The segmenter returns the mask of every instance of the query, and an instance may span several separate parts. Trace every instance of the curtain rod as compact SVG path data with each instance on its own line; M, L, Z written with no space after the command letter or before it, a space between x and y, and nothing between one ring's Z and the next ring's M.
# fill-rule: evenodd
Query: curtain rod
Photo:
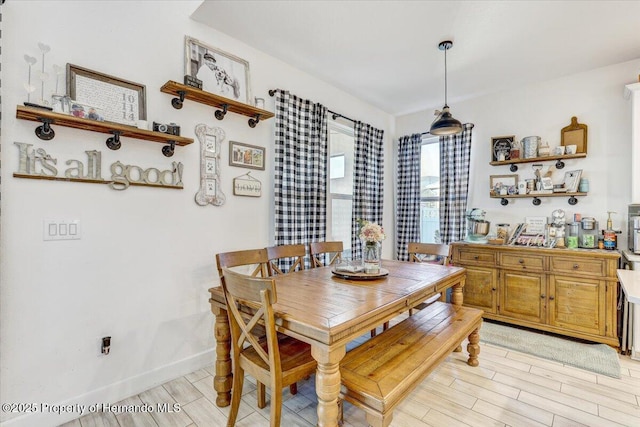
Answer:
M327 109L328 112L332 114L332 119L335 120L338 118L342 118L351 122L356 123L356 120L352 119L341 114L333 111L329 109ZM269 95L272 97L274 96L276 91L281 89L272 89L268 91Z

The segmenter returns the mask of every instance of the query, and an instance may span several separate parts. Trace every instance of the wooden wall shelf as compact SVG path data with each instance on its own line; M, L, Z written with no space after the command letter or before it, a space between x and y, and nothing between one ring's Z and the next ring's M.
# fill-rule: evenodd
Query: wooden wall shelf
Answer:
M211 93L186 85L173 81L169 81L161 87L161 92L170 94L176 96L171 102L173 107L177 109L181 109L185 98L203 104L219 108L215 113L215 117L219 120L222 120L228 111L243 115L251 118L248 122L250 127L255 127L259 121L274 117L274 113L234 100Z
M173 149L175 145L184 146L194 143L194 139L164 133L135 128L130 126L109 122L102 122L54 112L43 109L32 107L17 106L16 118L20 119L41 122L44 124L36 128L36 134L40 139L47 140L53 139L55 133L51 127L52 124L79 129L114 135L107 139L107 146L112 149L116 149L120 148L120 143L119 139L121 136L168 144L162 150L165 156L170 157L173 153Z
M587 155L587 153L577 153L575 154L557 155L531 158L521 159L517 159L502 161L491 161L490 165L494 166L505 165L511 165L510 170L515 173L519 168L515 164L526 163L533 163L547 161L551 161L556 160L556 168L561 170L564 166L563 160L570 159L581 158L585 158Z
M527 198L533 198L533 204L537 206L541 204L540 198L547 197L570 197L568 202L571 206L577 204L576 196L585 196L589 193L583 192L559 192L557 193L534 194L518 195L490 195L490 198L497 198L501 199L501 204L504 206L508 205L508 199Z

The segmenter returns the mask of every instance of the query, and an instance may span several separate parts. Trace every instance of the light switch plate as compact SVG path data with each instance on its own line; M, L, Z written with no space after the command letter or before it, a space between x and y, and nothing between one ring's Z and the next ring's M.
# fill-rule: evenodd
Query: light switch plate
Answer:
M68 240L77 240L81 239L81 231L80 220L55 220L45 219L43 222L43 241Z

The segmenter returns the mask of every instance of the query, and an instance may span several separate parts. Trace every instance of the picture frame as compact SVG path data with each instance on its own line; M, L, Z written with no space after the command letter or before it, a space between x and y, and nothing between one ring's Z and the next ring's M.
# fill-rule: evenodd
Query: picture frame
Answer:
M573 171L569 171L565 172L563 184L567 192L572 193L577 192L582 172L582 170L575 170Z
M587 153L587 133L588 129L587 125L578 123L577 118L575 116L571 118L571 124L561 129L561 146L576 145L576 153Z
M248 61L209 45L189 36L185 36L185 75L200 80L202 84L202 90L211 93L246 104L251 104L253 98L251 97L249 65Z
M495 162L502 161L510 160L510 151L515 139L515 135L510 135L506 136L497 136L491 138L491 161Z
M226 202L226 197L221 188L221 172L220 163L221 143L225 138L225 133L223 129L218 127L211 127L203 123L195 126L195 134L200 143L200 187L195 196L195 202L200 206L205 206L210 205L217 206L221 206Z
M248 168L252 169L265 170L265 148L258 146L246 144L235 141L229 141L229 165L232 166Z
M233 178L233 194L237 196L256 197L261 197L262 193L262 182L255 178L251 176L251 172L247 172L247 173L239 177Z
M518 174L514 174L510 175L490 175L490 195L496 196L505 195L511 195L518 194Z
M105 121L136 127L139 120L146 120L147 116L146 107L146 86L142 84L133 82L67 63L67 93L71 99L80 104L92 106L100 110L100 114Z

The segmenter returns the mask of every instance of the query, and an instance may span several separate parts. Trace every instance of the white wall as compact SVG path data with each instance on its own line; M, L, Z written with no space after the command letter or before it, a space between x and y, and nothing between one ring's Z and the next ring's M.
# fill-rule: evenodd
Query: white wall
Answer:
M626 248L626 211L631 198L631 104L624 96L624 85L636 81L640 67L640 59L573 75L563 78L523 87L463 102L450 102L452 114L460 121L474 123L471 160L469 208L476 207L484 209L493 225L504 222L512 224L523 222L525 216L550 216L554 209L564 209L568 219L575 213L595 217L602 229L606 226L607 211L618 212L612 216L614 229L623 229L624 234L618 237L619 247ZM560 145L560 129L569 125L572 116L577 116L579 123L588 125L588 153L585 159L566 160L564 169L555 171L552 177L555 183L561 183L567 170L583 169L583 177L590 179L590 191L588 196L578 198L578 204L572 206L567 203L567 198L541 198L542 204L534 207L531 199L509 199L508 206L502 206L499 199L489 199L489 176L512 174L507 166L490 166L490 142L492 136L515 135L518 140L528 135L538 135L552 147ZM432 109L396 118L396 131L399 136L427 130L432 119ZM520 164L517 173L521 179L533 178L532 164ZM555 162L543 162L547 167Z
M266 109L274 109L267 89L282 88L385 130L387 159L391 159L392 117L314 78L189 18L200 1L9 1L2 6L2 99L4 107L2 137L1 296L1 402L83 403L88 404L116 401L213 362L215 358L207 289L217 283L214 256L216 252L263 246L273 243L273 119L261 123L254 129L247 127L247 117L229 113L223 122L213 118L213 108L186 100L183 110L174 110L169 103L172 97L158 90L168 80L182 81L185 34L246 59L250 64L253 94L266 99ZM106 135L55 126L56 139L44 143L33 134L37 123L15 119L14 107L27 100L23 85L28 75L24 53L39 58L33 72L40 66L39 41L52 46L46 57L46 67L70 63L146 85L148 121L179 123L183 136L193 137L196 123L222 127L228 138L222 143L222 188L228 200L223 207L200 207L193 201L199 185L199 145L177 147L174 157L168 160L160 152L162 145L123 137L121 150L112 152L105 145ZM145 167L168 167L173 160L184 163L184 191L133 186L121 192L99 185L13 178L18 166L17 140L42 148L59 161L85 158L84 150L101 150L104 168L117 160ZM229 139L267 147L267 170L251 172L264 183L262 198L233 197L231 181L249 170L227 166ZM81 241L43 242L42 219L80 219L83 233ZM74 413L57 417L50 413L29 415L2 412L3 425L56 425L81 415ZM392 230L392 163L385 164L385 229ZM112 335L111 355L99 355L100 336ZM382 252L391 254L392 239L387 240ZM47 97L55 85L52 78L46 85Z

